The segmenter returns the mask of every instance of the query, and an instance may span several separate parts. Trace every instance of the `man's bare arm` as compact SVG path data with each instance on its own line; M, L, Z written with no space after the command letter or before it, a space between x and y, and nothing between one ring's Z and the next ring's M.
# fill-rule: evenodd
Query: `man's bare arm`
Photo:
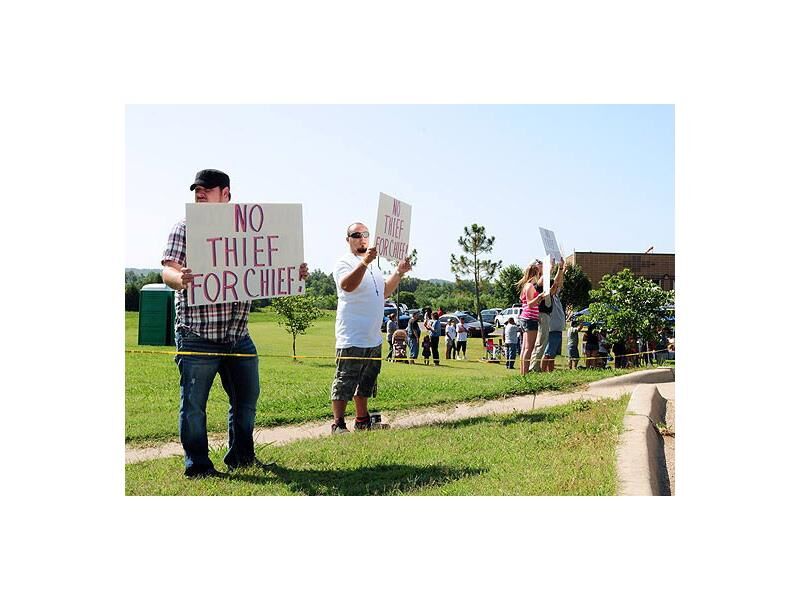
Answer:
M377 250L374 248L369 248L360 262L351 273L341 279L341 287L346 292L353 292L360 284L368 266L377 256Z
M165 261L162 273L162 281L171 288L178 291L185 289L196 275L192 274L192 270L182 266L178 263L174 261Z

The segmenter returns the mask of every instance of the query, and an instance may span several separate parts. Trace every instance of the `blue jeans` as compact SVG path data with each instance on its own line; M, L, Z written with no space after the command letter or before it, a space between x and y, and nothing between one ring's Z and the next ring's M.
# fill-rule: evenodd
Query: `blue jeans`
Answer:
M509 370L514 368L514 362L517 355L517 343L506 343L505 347L506 349L506 366Z
M212 466L208 453L206 406L210 389L217 373L229 398L230 405L228 415L228 451L223 460L228 466L235 467L251 463L255 457L253 435L257 399L260 391L257 357L237 357L177 355L175 359L180 373L179 435L184 449L186 469L201 470ZM248 334L235 342L219 343L208 340L190 332L176 332L177 351L238 354L256 354L256 347Z
M419 345L417 338L412 335L409 335L408 340L408 345L410 350L409 354L410 358L415 359L418 357Z

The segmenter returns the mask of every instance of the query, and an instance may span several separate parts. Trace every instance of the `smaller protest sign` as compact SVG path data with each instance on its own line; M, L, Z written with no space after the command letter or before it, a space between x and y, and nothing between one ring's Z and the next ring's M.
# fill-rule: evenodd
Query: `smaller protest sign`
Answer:
M545 251L545 253L553 258L556 262L560 262L562 259L562 255L557 242L553 231L539 227L542 240Z
M374 233L375 237L374 244L379 257L384 257L394 261L400 261L407 257L409 250L411 205L400 201L383 193L379 193L377 221Z
M200 203L186 205L186 261L195 276L187 291L188 305L193 306L226 303L300 294L304 292L304 282L299 279L299 269L303 261L302 204L272 204Z

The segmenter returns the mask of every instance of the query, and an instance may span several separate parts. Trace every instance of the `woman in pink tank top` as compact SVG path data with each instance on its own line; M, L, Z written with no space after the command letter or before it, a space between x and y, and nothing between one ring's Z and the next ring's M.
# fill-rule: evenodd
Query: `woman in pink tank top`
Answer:
M517 283L520 293L520 299L522 306L520 317L520 324L523 332L520 359L520 372L523 376L530 371L530 360L537 337L539 320L539 305L544 295L537 292L536 287L541 276L542 268L542 261L535 260L525 270L523 276Z

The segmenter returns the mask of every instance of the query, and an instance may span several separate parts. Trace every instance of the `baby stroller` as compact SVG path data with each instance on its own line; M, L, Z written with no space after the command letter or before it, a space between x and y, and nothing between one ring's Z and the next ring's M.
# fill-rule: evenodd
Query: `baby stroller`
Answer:
M392 335L393 357L394 362L404 362L408 365L407 346L407 331L399 329Z

